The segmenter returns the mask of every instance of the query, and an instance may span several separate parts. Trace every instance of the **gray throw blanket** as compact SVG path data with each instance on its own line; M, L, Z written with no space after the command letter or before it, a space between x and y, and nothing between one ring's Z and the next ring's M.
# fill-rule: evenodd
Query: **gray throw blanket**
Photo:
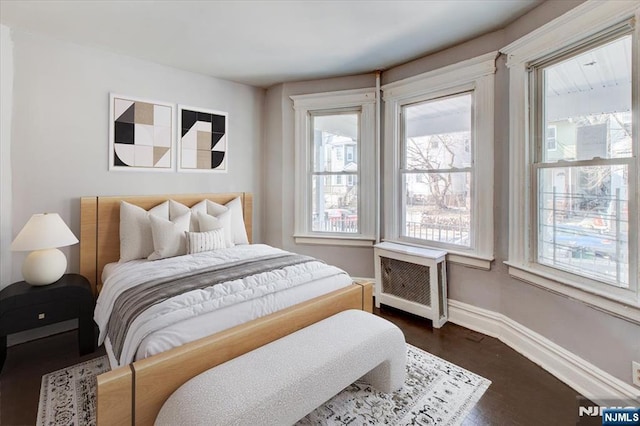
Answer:
M145 310L172 297L191 291L205 288L225 282L244 278L254 275L308 262L317 261L317 259L307 256L292 254L278 254L226 263L195 271L170 277L165 277L143 283L127 290L120 294L116 300L108 325L108 333L116 358L120 359L126 335L133 321Z

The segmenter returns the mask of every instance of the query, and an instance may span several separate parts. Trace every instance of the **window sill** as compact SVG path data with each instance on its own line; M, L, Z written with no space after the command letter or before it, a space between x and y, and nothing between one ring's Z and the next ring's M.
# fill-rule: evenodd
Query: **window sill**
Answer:
M375 240L372 238L363 237L331 236L307 235L294 235L294 240L296 244L321 245L343 246L360 247L373 247Z
M401 240L383 240L395 243L409 246L439 250L447 252L446 261L451 263L488 271L491 269L491 262L495 259L492 257L487 257L465 252L453 250L446 248L432 246L412 243Z
M493 260L493 258L485 258L465 253L459 253L448 251L447 260L449 263L458 264L465 266L488 271L491 270L491 263Z
M506 261L505 263L509 268L509 272L510 276L521 281L534 285L554 293L580 301L594 308L609 314L633 323L640 324L640 304L638 301L626 300L622 300L603 294L599 293L592 289L585 288L578 283L558 280L558 278L537 270L531 267Z

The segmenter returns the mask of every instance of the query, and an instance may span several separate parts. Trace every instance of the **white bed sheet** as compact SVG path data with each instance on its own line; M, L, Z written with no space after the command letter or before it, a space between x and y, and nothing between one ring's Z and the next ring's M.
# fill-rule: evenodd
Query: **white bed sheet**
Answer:
M258 298L239 302L231 306L227 306L175 323L148 335L142 339L135 355L136 361L165 351L183 344L215 333L283 309L313 298L350 285L353 280L345 273L326 277L319 277L306 283ZM148 265L143 267L145 273L141 275L134 273L144 261L136 261L125 264L112 264L105 267L103 278L104 286L97 304L95 318L101 330L100 341L104 343L113 369L121 364L117 361L106 333L106 326L113 302L119 293L150 277ZM253 245L251 246L237 246L214 254L185 256L157 261L156 265L175 272L189 270L205 262L212 263L229 261L248 255L257 255L279 250L263 245ZM123 284L121 279L124 274L130 278ZM109 287L115 281L116 285Z

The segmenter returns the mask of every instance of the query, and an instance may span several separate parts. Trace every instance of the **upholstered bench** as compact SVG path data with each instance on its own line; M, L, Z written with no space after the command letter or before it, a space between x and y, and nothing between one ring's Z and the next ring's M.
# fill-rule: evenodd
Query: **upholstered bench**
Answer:
M294 423L321 405L360 377L377 389L387 393L400 389L405 381L406 346L403 332L389 321L364 311L350 310L342 312L211 369L191 379L174 392L164 404L156 420L155 425L281 425Z

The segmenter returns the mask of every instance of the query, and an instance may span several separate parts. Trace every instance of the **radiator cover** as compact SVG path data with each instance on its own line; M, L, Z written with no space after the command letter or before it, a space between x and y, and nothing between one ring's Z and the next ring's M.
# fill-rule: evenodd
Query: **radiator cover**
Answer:
M376 306L383 304L397 308L432 320L435 329L440 327L448 320L447 297L446 270L445 262L446 252L385 242L378 244L374 247L376 276Z

